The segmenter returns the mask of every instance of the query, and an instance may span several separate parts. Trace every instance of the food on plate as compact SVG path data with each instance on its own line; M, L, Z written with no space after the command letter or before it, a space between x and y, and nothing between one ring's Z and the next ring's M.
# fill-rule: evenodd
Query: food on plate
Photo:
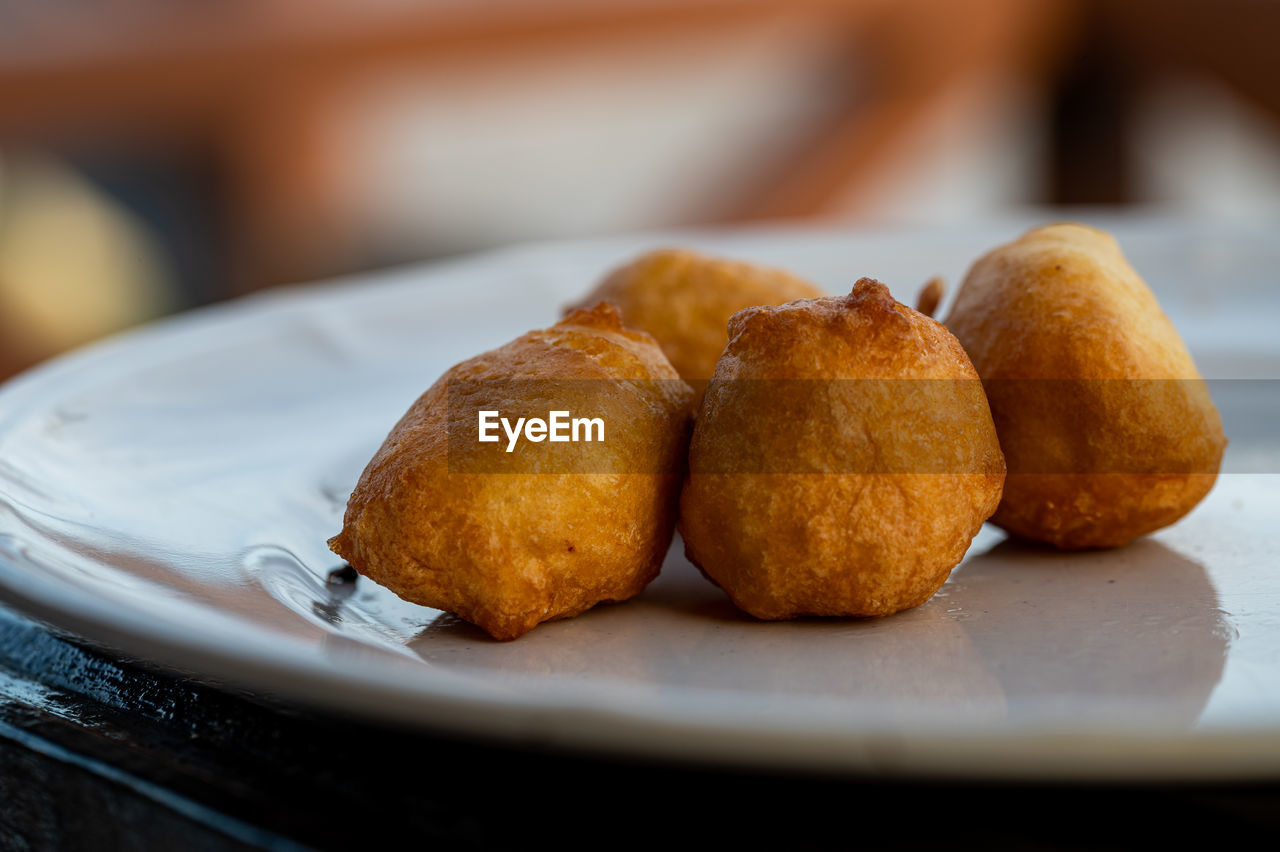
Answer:
M1226 443L1220 418L1187 349L1151 293L1108 233L1078 224L1059 224L1038 228L980 258L967 273L946 323L963 345L985 383L1000 440L1010 471L1001 503L992 520L1011 534L1068 549L1115 547L1177 521L1212 489Z
M349 500L341 533L329 545L361 573L409 601L446 610L504 640L516 638L542 622L576 615L601 602L630 599L656 576L671 541L694 393L679 377L651 336L625 327L615 307L601 303L452 367L412 405L367 466Z
M679 525L689 558L742 609L764 620L800 616L883 616L924 603L938 590L1000 500L1004 463L981 382L957 340L939 323L895 301L881 283L862 278L848 296L798 301L775 307L754 307L735 314L729 324L729 339L699 411L690 449L689 472L681 497Z
M681 377L701 391L713 372L727 341L728 318L741 309L759 305L776 305L797 299L822 297L824 293L813 284L778 269L745 262L704 256L689 250L665 249L652 251L611 272L585 299L586 305L604 299L618 306L627 325L646 331L655 338Z

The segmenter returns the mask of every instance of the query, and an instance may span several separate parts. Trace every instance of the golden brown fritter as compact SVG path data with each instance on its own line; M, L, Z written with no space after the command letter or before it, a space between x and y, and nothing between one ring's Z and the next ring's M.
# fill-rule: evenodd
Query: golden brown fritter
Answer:
M1144 282L1127 262L1114 238L1102 231L1075 223L1038 228L980 258L971 268L947 320L983 378L1010 473L993 522L1015 535L1069 549L1117 546L1176 521L1202 500L1214 483L1226 442L1217 412L1185 346Z
M756 307L735 314L729 325L730 339L699 411L690 452L690 472L682 492L679 525L689 557L745 611L765 620L807 615L882 616L924 603L941 586L999 500L1005 466L981 383L958 341L940 324L896 302L881 283L862 278L847 297L797 301L778 307Z
M649 335L626 328L612 305L601 304L450 368L404 415L363 473L349 501L341 533L329 545L361 573L409 601L449 611L502 639L516 638L543 621L576 615L602 601L621 601L633 596L656 576L671 540L693 396ZM524 438L512 449L502 428L497 442L480 443L479 411L494 410L514 423L518 417L546 418L554 409L601 420L604 441L554 443Z
M821 297L825 294L814 285L781 270L744 262L704 256L689 250L667 249L652 251L611 272L584 300L585 305L604 299L618 306L627 325L646 331L655 338L681 377L700 391L712 374L728 339L727 325L730 317L739 310L758 305L775 305L797 299Z

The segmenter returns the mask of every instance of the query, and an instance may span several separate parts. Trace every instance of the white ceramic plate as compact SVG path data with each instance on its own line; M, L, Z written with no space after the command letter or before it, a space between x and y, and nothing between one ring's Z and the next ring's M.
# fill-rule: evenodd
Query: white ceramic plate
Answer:
M770 231L653 236L516 248L455 262L268 295L190 314L82 351L23 376L0 391L0 595L46 619L129 653L231 684L382 720L600 751L903 775L1069 778L1280 778L1280 488L1276 398L1263 379L1280 379L1277 221L1250 225L1121 220L1109 223L1182 332L1208 378L1249 380L1213 385L1232 443L1225 474L1208 500L1176 526L1119 551L1063 555L1020 546L988 527L943 590L925 606L884 620L759 623L739 614L673 547L661 577L637 600L538 628L517 642L500 644L446 614L404 602L369 582L334 587L324 580L339 561L326 550L358 473L400 413L450 364L552 321L606 269L645 248L675 243L783 265L837 292L863 274L881 278L905 301L933 273L956 283L972 258L1019 233L1025 222L890 232Z

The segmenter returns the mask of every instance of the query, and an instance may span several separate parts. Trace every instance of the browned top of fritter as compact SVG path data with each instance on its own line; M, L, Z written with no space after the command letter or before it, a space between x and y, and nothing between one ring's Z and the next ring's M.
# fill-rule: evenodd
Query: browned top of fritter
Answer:
M573 310L559 322L547 329L533 330L503 346L462 362L449 371L454 378L471 378L491 373L496 378L536 378L679 379L678 374L657 347L656 341L648 333L626 326L617 307L602 300L590 307Z
M1116 240L1104 231L1078 224L1058 224L1032 229L1015 241L988 252L972 265L945 322L961 342L984 379L1025 378L1054 379L1195 379L1200 377L1184 344L1151 291L1123 255Z
M727 340L726 326L728 318L738 310L756 305L774 305L797 299L821 297L824 293L816 286L783 270L746 262L706 256L693 251L670 248L650 252L611 272L587 298L586 303L604 299L617 305L627 323L653 335L677 371L684 379L704 380L710 377Z
M1003 459L988 435L991 419L979 378L960 344L941 324L894 300L883 283L863 278L847 296L795 301L781 306L754 307L735 314L729 324L730 340L702 404L700 420L714 419L716 439L699 427L693 441L704 470L755 472L847 472L982 473L1003 472Z
M714 378L729 379L744 371L744 364L767 364L768 378L822 379L977 378L977 374L956 338L939 323L895 300L883 283L863 277L846 296L795 301L781 306L755 306L732 315L728 327L730 342Z

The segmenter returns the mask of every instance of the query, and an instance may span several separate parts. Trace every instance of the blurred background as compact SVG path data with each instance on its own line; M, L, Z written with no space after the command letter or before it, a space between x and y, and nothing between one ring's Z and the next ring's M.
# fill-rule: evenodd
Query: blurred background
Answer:
M1277 217L1280 204L1280 0L380 0L0 0L0 378L79 343L163 314L273 286L528 240L679 226L771 221L865 224L955 221L1078 205L1169 215Z

